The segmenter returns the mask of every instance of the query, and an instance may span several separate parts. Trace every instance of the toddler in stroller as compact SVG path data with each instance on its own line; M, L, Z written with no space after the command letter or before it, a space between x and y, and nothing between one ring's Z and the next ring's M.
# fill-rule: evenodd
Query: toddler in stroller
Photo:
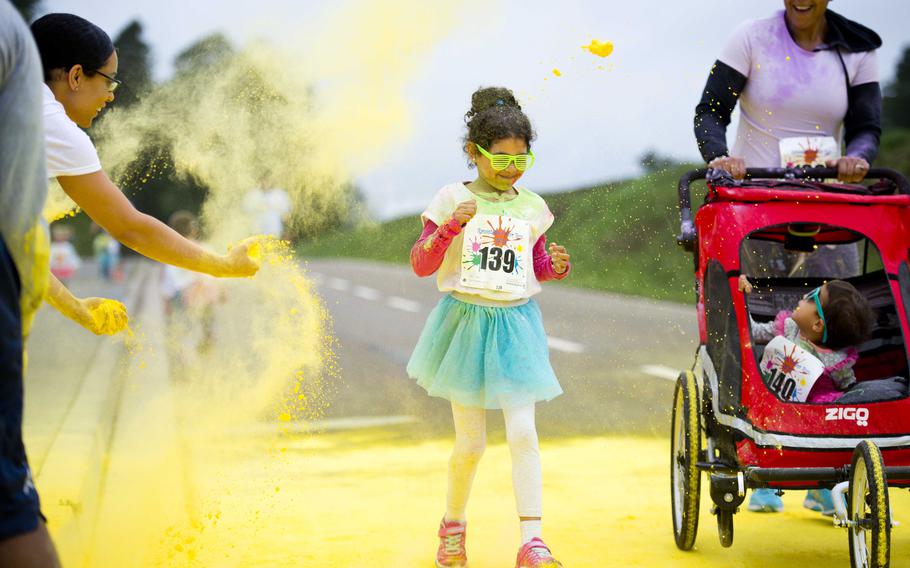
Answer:
M822 362L824 370L807 395L806 403L834 403L857 381L852 369L859 356L855 347L867 337L873 323L874 314L865 298L848 281L832 280L804 295L793 311L780 311L772 322L758 323L750 318L752 341L764 345L778 336L784 336ZM751 512L780 512L784 506L773 488L753 490L748 507ZM803 506L829 516L835 513L830 490L809 490ZM739 277L739 291L747 294L752 293L752 286L745 275Z

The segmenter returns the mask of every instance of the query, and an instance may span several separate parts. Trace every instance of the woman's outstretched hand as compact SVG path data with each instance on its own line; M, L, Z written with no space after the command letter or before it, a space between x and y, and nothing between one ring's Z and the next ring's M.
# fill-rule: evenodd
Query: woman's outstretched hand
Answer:
M857 183L862 181L865 177L870 169L870 165L864 158L853 156L845 156L835 160L830 160L826 162L826 167L836 167L838 171L838 180L847 183Z
M91 297L78 300L78 307L75 321L96 335L114 335L127 329L129 322L129 318L126 308L121 302L105 298Z
M745 177L746 171L745 161L741 158L732 156L722 156L717 158L716 158L707 164L709 168L725 170L731 174L734 179L742 179Z
M260 268L261 260L261 245L259 237L250 237L229 248L228 254L223 257L224 263L224 271L217 276L230 277L250 277L256 274Z
M93 297L81 299L74 296L53 274L49 274L47 295L45 300L63 315L97 335L114 335L128 328L129 318L126 308L121 302L104 298Z

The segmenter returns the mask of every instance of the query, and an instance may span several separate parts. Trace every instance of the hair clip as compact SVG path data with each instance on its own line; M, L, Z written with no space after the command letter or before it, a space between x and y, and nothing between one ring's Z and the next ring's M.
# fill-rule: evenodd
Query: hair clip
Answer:
M495 102L496 106L503 106L505 105L505 101L502 99L497 99Z

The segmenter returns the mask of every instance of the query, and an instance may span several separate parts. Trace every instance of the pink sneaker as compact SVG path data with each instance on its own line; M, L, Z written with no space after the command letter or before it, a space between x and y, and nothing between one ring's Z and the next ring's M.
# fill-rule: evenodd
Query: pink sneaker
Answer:
M439 568L460 567L467 567L467 559L465 547L466 535L466 523L454 521L447 522L443 516L438 532L440 543L437 552L435 565Z
M521 547L518 553L515 568L561 568L564 566L552 556L549 549L541 539L536 537Z

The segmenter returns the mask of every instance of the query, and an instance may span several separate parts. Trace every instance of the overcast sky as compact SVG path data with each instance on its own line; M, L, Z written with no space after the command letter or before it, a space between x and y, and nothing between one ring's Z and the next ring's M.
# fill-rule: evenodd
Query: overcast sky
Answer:
M602 0L491 0L464 3L444 36L422 55L421 63L402 90L411 110L411 137L397 145L383 163L357 177L375 215L382 218L420 211L437 188L451 181L473 179L460 150L464 114L473 91L480 85L505 85L517 92L539 135L533 149L539 160L521 181L531 189L545 193L638 174L637 158L647 149L694 161L698 156L692 132L692 114L709 69L732 28L744 20L769 16L783 7L783 0L699 0L646 2ZM133 18L142 21L146 40L153 48L155 79L168 78L174 56L201 36L223 30L237 44L262 39L277 45L294 43L337 7L339 1L264 0L250 1L209 0L43 0L43 11L75 12L99 25L114 36ZM829 7L876 30L885 40L878 58L883 85L890 81L903 48L910 45L910 3L905 0L835 0ZM614 53L604 60L579 49L594 38L615 43ZM551 74L554 67L562 71L560 78ZM318 57L318 53L305 53L301 57ZM398 16L407 22L408 12Z

